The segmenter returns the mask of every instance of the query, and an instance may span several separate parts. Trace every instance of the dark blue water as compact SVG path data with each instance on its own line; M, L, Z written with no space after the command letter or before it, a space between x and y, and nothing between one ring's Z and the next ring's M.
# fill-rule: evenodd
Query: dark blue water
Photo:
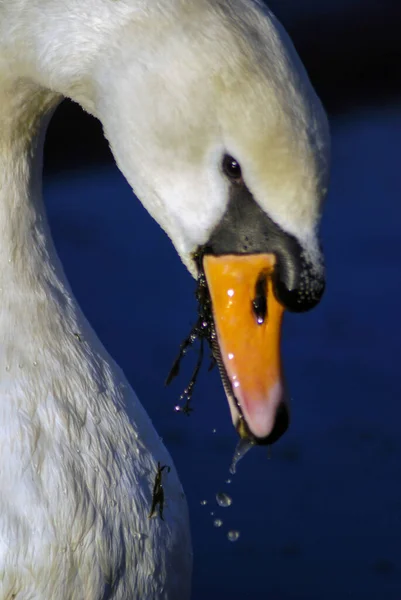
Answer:
M290 430L274 448L271 461L263 449L254 450L240 463L232 484L224 484L237 437L230 423L227 403L217 373L203 372L195 397L195 412L188 418L173 413L172 407L187 381L185 374L168 389L162 385L181 341L195 319L194 284L177 257L168 239L142 208L117 170L67 174L46 181L45 194L54 238L73 290L101 340L125 371L174 458L189 499L195 556L193 600L265 598L273 600L400 600L401 596L401 235L401 110L388 109L350 115L333 123L333 178L323 224L328 273L328 288L323 303L309 315L288 315L285 327L284 353L287 375L293 395L293 420ZM218 491L226 491L234 498L230 508L219 508L213 499ZM225 537L230 527L241 531L240 541L231 544ZM224 522L220 529L213 528L211 511ZM195 356L187 360L191 368Z

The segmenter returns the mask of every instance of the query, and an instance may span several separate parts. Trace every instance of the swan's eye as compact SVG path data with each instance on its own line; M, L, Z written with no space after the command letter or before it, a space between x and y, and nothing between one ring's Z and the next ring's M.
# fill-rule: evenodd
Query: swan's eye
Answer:
M229 155L225 155L223 159L222 167L224 172L228 178L236 183L240 183L242 180L242 175L241 168L238 162L233 157Z

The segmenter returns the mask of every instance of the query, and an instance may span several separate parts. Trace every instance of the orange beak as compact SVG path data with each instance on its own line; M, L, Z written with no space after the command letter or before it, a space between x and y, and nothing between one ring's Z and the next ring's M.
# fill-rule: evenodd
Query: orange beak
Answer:
M203 262L204 269L211 298L214 321L222 361L232 389L232 394L227 394L234 424L242 437L247 437L248 431L257 438L280 437L274 433L278 415L282 415L284 407L288 416L280 351L281 328L284 309L274 296L271 276L274 270L275 258L273 254L256 254L254 255L229 255L219 256L205 255ZM243 419L248 427L243 428ZM288 424L288 417L285 425L283 432Z

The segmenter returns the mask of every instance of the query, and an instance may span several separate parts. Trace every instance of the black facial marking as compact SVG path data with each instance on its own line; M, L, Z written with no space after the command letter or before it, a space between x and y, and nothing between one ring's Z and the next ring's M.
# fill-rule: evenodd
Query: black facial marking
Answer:
M325 287L324 270L322 258L318 264L313 264L306 256L305 252L296 238L282 230L259 206L244 183L231 185L230 198L227 209L222 219L213 232L208 242L201 249L201 253L218 255L231 254L271 253L276 256L276 262L273 278L274 291L277 298L288 310L296 312L306 311L312 308L320 301Z

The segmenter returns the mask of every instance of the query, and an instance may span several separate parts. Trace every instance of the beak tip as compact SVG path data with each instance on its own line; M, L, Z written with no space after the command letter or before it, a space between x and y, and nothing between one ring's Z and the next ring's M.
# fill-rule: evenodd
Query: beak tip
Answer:
M253 418L251 425L247 420L243 418L238 421L236 429L242 439L248 438L252 438L257 445L270 445L278 441L287 430L290 423L290 417L289 408L286 402L282 401L278 406L273 418L265 419L267 418L257 420Z

